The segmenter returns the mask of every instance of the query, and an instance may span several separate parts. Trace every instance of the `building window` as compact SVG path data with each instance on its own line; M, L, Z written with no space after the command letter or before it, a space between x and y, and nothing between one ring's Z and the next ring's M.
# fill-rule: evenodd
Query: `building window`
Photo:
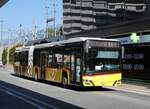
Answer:
M106 3L104 3L104 7L106 7L107 9L108 5L107 3Z
M72 5L73 4L76 4L76 0L71 0Z
M115 5L109 5L110 10L111 9L115 9Z
M70 0L63 0L64 3L70 3Z
M143 6L136 6L136 10L143 10Z

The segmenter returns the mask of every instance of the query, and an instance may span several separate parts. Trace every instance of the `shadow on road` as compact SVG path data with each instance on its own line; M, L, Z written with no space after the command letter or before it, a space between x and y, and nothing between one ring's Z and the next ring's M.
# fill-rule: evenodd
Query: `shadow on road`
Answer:
M69 86L63 87L61 84L49 81L42 80L40 80L36 82L40 82L46 84L55 86L59 87L64 88L75 91L83 91L81 92L87 91L85 92L90 91L114 91L116 90L102 87L85 87L73 86ZM34 79L32 78L24 77L20 77L22 78L34 81ZM10 74L17 77L18 77L18 76L14 74Z
M90 91L88 92L93 91L115 91L115 90L107 88L101 87L78 87L72 86L68 86L68 90L69 89L77 91L85 92Z
M43 95L39 93L35 92L32 91L18 86L5 82L0 80L0 88L1 90L4 86L5 87L9 89L12 89L10 90L8 90L6 88L6 92L7 92L11 93L14 91L18 92L19 93L20 93L29 97L32 98L36 99L37 101L32 100L30 101L37 103L37 102L39 100L47 104L49 104L53 106L57 107L57 109L84 109L80 107L72 104L70 104L66 102L59 100L58 99ZM14 107L13 108L11 104L12 102L13 106L17 107L17 109L26 109L26 107L21 105L18 103L14 101L9 101L9 98L5 98L7 99L7 102L4 103L3 99L1 99L0 100L0 108L2 107L6 109L13 109ZM47 109L53 109L55 108L50 108L45 106L46 108ZM15 93L16 94L11 94L14 95L20 96L19 94ZM13 91L11 92L11 90L14 90ZM1 98L1 95L0 97Z

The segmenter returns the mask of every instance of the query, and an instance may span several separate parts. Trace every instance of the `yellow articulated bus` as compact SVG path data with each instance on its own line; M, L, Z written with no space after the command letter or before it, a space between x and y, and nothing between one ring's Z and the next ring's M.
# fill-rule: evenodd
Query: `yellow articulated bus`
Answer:
M71 85L87 87L92 86L90 87L99 86L120 86L121 84L121 45L119 41L114 39L91 38L79 37L77 38L73 38L66 40L48 43L39 44L35 45L27 46L16 48L14 56L14 70L17 75L21 76L25 76L30 78L34 78L36 80L44 80L61 83L63 85Z

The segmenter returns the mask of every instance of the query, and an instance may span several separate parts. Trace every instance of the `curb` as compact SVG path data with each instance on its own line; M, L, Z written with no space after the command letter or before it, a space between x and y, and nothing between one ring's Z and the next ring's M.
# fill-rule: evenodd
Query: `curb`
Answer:
M149 84L150 86L150 81L148 80L139 79L127 78L123 78L123 80L121 81L132 83L140 83Z
M127 89L111 88L111 89L117 90L117 91L128 92L128 93L140 94L140 95L150 96L150 90L149 91L145 91L145 90L138 90L138 89L136 89L134 90L132 89L132 90L131 89L128 89L126 88ZM109 87L110 88L110 87Z
M145 89L150 91L150 85L150 81L146 80L134 79L124 79L123 78L122 83L128 85L141 87L139 86L144 87L145 87L149 88L149 89ZM149 93L150 93L150 92L149 92Z
M132 82L133 83L130 82L126 83L128 82L125 83L123 82L121 87L105 87L111 89L118 91L126 92L139 94L143 95L150 96L150 83L140 82L137 83L136 81Z
M0 68L1 71L4 71L13 73L14 71L11 69L4 68Z

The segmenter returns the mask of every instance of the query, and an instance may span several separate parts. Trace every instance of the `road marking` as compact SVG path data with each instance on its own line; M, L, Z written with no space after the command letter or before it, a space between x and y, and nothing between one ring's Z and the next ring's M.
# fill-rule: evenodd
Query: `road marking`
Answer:
M0 91L5 92L5 90L0 88Z
M38 103L43 105L52 109L59 109L59 108L53 105L49 104L46 103L35 98L33 98L24 94L21 93L12 89L6 87L2 85L0 85L0 87L3 87L1 88L8 90L4 92L8 93L7 94L17 97L17 98L22 100L25 101L25 102L30 104L40 109L45 109L45 108L31 101L34 101Z
M38 108L39 109L47 109L31 101L24 98L13 93L8 91L6 91L6 93L17 98L22 100L29 104L30 104Z
M9 95L13 96L26 102L27 103L32 105L40 109L45 109L45 108L39 105L34 103L34 102L28 100L13 93L8 91L5 90L7 89L3 90L5 89L0 89L0 91L1 91ZM1 84L0 86L1 88ZM3 87L2 86L2 88L3 88Z

